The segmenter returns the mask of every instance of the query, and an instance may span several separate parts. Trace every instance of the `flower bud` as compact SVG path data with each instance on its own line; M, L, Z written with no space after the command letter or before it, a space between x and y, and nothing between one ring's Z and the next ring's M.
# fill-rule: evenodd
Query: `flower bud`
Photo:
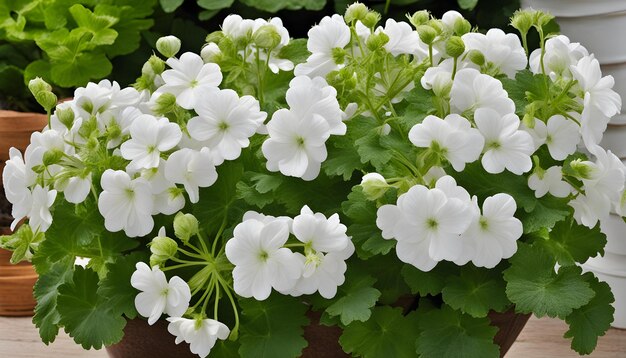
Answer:
M463 18L460 18L455 21L453 29L454 33L458 36L461 36L471 31L471 25L469 21Z
M53 108L54 108L58 101L57 97L53 92L47 91L42 91L36 94L35 93L35 98L40 105L47 111L49 111Z
M443 33L444 29L444 25L442 21L437 19L432 19L427 22L427 25L431 27L436 31L437 35Z
M423 42L428 45L431 45L434 41L437 36L437 31L430 26L426 25L421 25L416 28L416 30L422 42Z
M61 108L57 107L55 113L58 119L66 128L71 129L73 125L75 117L75 114L72 108L68 107L64 108Z
M377 128L377 133L381 136L385 136L389 135L391 131L391 127L388 123L384 123L383 125Z
M193 236L198 234L199 230L199 224L197 219L191 214L184 214L180 212L175 216L173 225L176 237L177 237L185 243Z
M40 77L34 77L36 78L30 80L28 84L28 87L31 92L36 97L38 93L43 92L49 92L53 89L52 88L49 84Z
M165 62L157 56L153 55L152 55L147 62L151 68L153 72L153 73L158 75L162 73L165 69Z
M363 19L361 22L367 27L371 29L373 29L376 25L381 19L381 15L374 11L370 11Z
M143 76L147 78L154 78L156 74L155 74L154 70L150 64L149 62L145 62L142 67L141 71L142 75Z
M546 12L540 11L535 11L534 16L534 22L535 26L542 27L546 25L555 18L552 14Z
M345 22L350 23L359 20L363 21L368 14L369 10L363 3L355 2L347 8L344 16Z
M342 64L345 62L346 52L343 48L336 47L332 49L332 57L335 64Z
M165 114L174 112L178 106L177 107L176 100L176 95L169 93L163 93L156 99L154 108L152 108L155 113L163 115Z
M533 21L536 11L531 9L526 9L524 10L517 10L513 15L510 22L511 26L518 30L522 34L527 34L530 29L533 25Z
M471 62L479 66L483 66L485 63L485 58L483 54L478 50L474 49L469 51L467 55Z
M177 243L172 239L166 236L158 236L153 239L149 245L151 253L150 262L150 266L159 265L165 262L173 257L177 253L178 247ZM161 235L161 232L158 233Z
M365 195L367 199L372 201L376 200L384 195L390 186L387 183L384 177L377 173L369 173L364 175L360 184Z
M590 179L594 170L594 169L589 162L582 161L580 158L575 160L571 161L569 165L573 172L575 177L582 179Z
M409 19L410 22L415 28L426 23L430 20L430 13L426 10L422 10L414 13Z
M200 54L204 62L207 63L211 62L213 63L218 62L220 57L221 57L222 53L219 47L216 43L210 42L212 43L207 43L202 49Z
M53 149L46 151L43 156L42 163L46 166L48 166L56 164L60 162L62 158L64 153L61 151L57 149Z
M281 41L281 36L276 29L274 25L267 24L262 26L254 32L252 40L255 45L260 48L272 49L279 45Z
M389 36L382 32L378 32L373 34L369 36L366 42L366 44L367 48L371 51L375 51L378 49L382 48L389 40Z
M445 47L446 51L447 54L453 58L457 58L462 55L465 51L465 46L463 41L461 37L455 36L451 36L448 40Z
M207 35L206 39L205 37L205 42L208 43L216 43L216 44L221 42L221 40L225 38L224 33L221 31L216 31Z
M156 43L157 50L165 57L170 58L176 55L180 51L181 45L181 41L176 37L171 35L159 38Z

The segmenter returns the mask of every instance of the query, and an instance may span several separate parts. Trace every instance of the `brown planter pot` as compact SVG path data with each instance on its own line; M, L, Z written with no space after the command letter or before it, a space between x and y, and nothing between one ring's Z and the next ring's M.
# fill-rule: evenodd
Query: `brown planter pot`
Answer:
M39 131L43 129L47 124L47 115L38 113L26 113L4 110L0 110L0 172L4 170L5 163L9 158L9 148L15 147L23 152L30 142L30 137L32 132Z
M150 327L144 319L138 319L129 320L124 330L124 337L121 342L106 348L108 355L112 358L167 358L172 357L191 358L196 356L189 351L189 345L183 342L177 346L174 342L174 338L167 330L167 322L161 319L154 325ZM321 312L309 311L307 315L312 323L304 328L304 337L310 343L303 351L301 358L347 358L351 357L340 348L339 339L342 332L340 328L335 326L330 327L319 324ZM514 308L504 313L490 312L489 317L493 326L499 327L499 331L494 338L494 342L500 347L500 356L503 357L510 348L522 330L531 315L515 314Z

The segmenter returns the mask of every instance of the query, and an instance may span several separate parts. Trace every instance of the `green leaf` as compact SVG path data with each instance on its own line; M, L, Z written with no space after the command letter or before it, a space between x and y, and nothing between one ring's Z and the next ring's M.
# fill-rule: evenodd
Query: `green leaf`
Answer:
M400 272L405 264L400 261L395 255L376 255L364 261L359 260L355 260L349 264L355 268L352 269L368 274L377 279L374 287L382 293L378 301L383 304L392 305L408 296L411 297L410 290Z
M208 10L217 10L227 8L231 6L233 4L234 0L197 0L197 4L201 7Z
M469 10L469 11L473 10L476 6L478 2L478 0L458 0L458 3L461 9L465 10Z
M54 263L50 270L44 274L40 275L34 287L34 296L37 302L34 313L33 322L39 330L40 337L45 344L53 343L58 333L60 316L57 310L58 287L71 280L74 266L73 261L67 260Z
M7 250L13 251L13 253L10 261L12 264L16 264L22 261L31 261L34 251L36 251L39 245L44 238L44 233L40 232L34 233L29 225L25 224L26 225L21 225L19 229L11 235L0 236L0 248Z
M371 315L371 309L376 303L381 294L380 291L372 287L377 280L373 277L354 270L349 270L346 276L346 283L338 288L338 292L334 299L334 302L325 310L331 316L339 316L342 324L348 325L354 321L367 321Z
M412 294L418 294L422 296L430 295L434 296L441 293L446 284L446 279L452 275L456 275L459 269L456 265L446 262L441 262L429 272L422 271L411 265L404 265L401 271L401 274L410 289Z
M242 308L242 317L239 341L241 345L239 352L240 356L252 358L292 358L299 357L302 351L307 345L307 341L302 337L304 333L303 327L310 322L305 314L309 308L297 299L292 298L281 295L273 295L265 301L258 301L251 299L239 301Z
M564 335L565 338L572 338L571 348L580 354L589 354L596 348L598 337L603 336L610 327L615 310L611 304L615 301L609 285L605 282L599 281L591 272L583 274L583 278L590 284L591 288L595 291L595 295L588 304L580 308L576 309L566 317L565 321L569 324L569 329Z
M511 303L506 296L505 289L506 284L502 278L501 270L478 268L467 265L461 268L460 276L450 276L442 292L444 302L454 309L459 310L473 317L486 317L490 310L501 312L505 310Z
M281 48L278 54L279 58L287 59L291 61L295 64L303 63L309 57L310 53L307 48L307 39L295 39L290 41L288 45Z
M91 34L91 39L89 40L92 45L110 45L114 43L119 33L110 28L117 23L119 19L115 17L107 15L98 15L94 13L80 4L76 4L69 8L69 11L82 32Z
M99 349L106 345L111 345L120 341L123 336L123 329L127 321L117 313L106 298L97 294L98 283L99 279L97 273L76 266L73 277L73 282L60 285L57 301L57 309L60 314L60 324L64 326L67 333L79 344L86 349Z
M590 258L604 253L604 247L606 244L606 235L601 232L599 225L592 229L579 225L572 220L558 222L547 235L538 238L534 241L543 247L555 256L559 265L564 266L579 263L583 263Z
M170 13L175 11L177 8L181 6L184 0L159 0L160 3L162 8L166 13Z
M454 310L445 305L441 310L435 309L425 313L420 322L421 333L417 340L417 353L424 358L439 358L458 357L469 358L500 357L499 346L494 344L493 339L498 330L496 327L491 326L488 318L474 318Z
M556 274L554 269L556 261L550 254L540 248L520 243L517 253L509 260L511 267L504 271L504 278L507 283L506 292L508 297L516 306L516 312L527 313L533 312L538 318L544 316L564 318L574 310L588 303L594 295L594 291L590 287L589 283L584 280L581 275L582 269L576 266L561 267Z
M136 318L137 314L134 301L138 293L136 289L131 286L130 279L136 268L135 266L137 262L146 262L148 258L147 254L143 252L135 252L129 255L118 257L115 261L106 265L108 272L106 276L100 283L98 290L98 295L104 297L108 302L114 312L119 315L123 314L130 319Z
M383 306L373 308L371 318L364 322L356 321L345 327L339 341L344 351L360 357L367 358L393 357L396 358L414 358L416 355L416 338L419 334L417 313L413 312L405 317L403 314L402 309Z
M355 171L363 169L363 163L360 162L361 157L354 147L354 143L349 136L333 136L328 144L328 159L322 163L322 167L325 173L329 176L340 176L346 181L350 179Z

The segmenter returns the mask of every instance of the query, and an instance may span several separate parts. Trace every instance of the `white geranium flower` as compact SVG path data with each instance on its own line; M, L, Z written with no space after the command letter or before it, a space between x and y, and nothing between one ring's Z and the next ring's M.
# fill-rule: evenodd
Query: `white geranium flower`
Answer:
M543 60L544 68L549 76L554 79L558 76L562 76L567 78L571 78L570 66L576 65L581 58L589 55L587 50L578 43L571 43L569 37L562 35L558 35L547 40L545 44L545 51ZM542 73L541 60L541 49L537 49L530 54L529 64L531 71L536 74Z
M69 178L66 183L63 183L63 189L62 189L65 198L68 202L76 204L82 203L86 199L90 192L92 187L92 174L88 173L86 176L82 177L77 176Z
M551 156L556 160L564 160L569 155L574 153L581 138L578 125L574 122L561 115L555 115L550 117L547 123L547 133L545 141Z
M534 120L534 126L531 128L525 126L523 122L520 125L520 129L530 134L534 144L534 148L533 152L546 143L546 140L548 135L548 131L546 123L536 117Z
M125 234L130 237L139 237L144 236L152 231L154 224L153 219L151 215L154 203L150 186L146 180L142 178L133 179L125 172L108 169L103 174L101 178L101 185L103 190L98 199L98 206L100 214L105 218L105 227L108 231L113 232L124 230Z
M453 10L449 10L443 14L441 20L446 29L449 33L453 33L454 31L454 27L457 21L459 20L463 20L465 18L458 12Z
M44 188L37 184L32 191L32 200L30 210L28 214L29 220L29 224L34 231L46 232L52 223L53 219L49 209L53 205L57 195L57 191Z
M610 216L611 203L603 197L595 197L591 195L580 194L568 203L574 210L573 216L577 223L593 229L598 222L606 219Z
M331 252L326 254L319 252L310 254L306 256L299 255L304 262L304 267L302 276L298 281L296 285L289 293L294 296L299 296L303 294L312 294L318 291L323 298L331 299L337 294L337 288L345 282L345 274L347 267L345 262L355 251L354 246L350 240L344 250Z
M494 28L489 30L486 34L475 32L470 32L461 36L467 51L476 50L480 51L484 56L486 61L493 64L500 72L505 74L510 78L514 78L516 73L521 70L526 68L527 63L527 59L525 51L521 44L518 36L514 34L505 34L502 30Z
M282 292L292 290L302 273L302 264L297 255L287 248L282 247L286 242L289 236L289 227L284 221L278 220L266 224L253 218L236 225L232 238L226 244L226 255L229 261L235 265L233 272L234 291L242 297L253 297L258 300L265 300L270 294L272 288Z
M432 89L434 93L440 96L447 95L452 85L452 73L454 69L454 59L448 58L442 61L436 66L428 68L422 77L420 81L421 84L424 89ZM457 60L457 72L465 68L472 68L477 70L480 68L471 61L463 61L460 59Z
M502 116L494 110L487 108L475 110L475 119L476 125L483 136L485 140L485 152L481 161L486 171L490 173L495 174L502 172L505 168L515 174L520 175L529 171L532 167L532 162L530 156L534 151L534 145L532 137L525 131L519 130L520 124L519 118L513 113Z
M307 47L311 54L305 63L298 64L295 68L294 73L296 76L305 75L311 77L325 76L332 71L344 66L336 63L333 57L333 52L335 48L343 49L350 41L350 29L346 24L342 16L336 14L331 17L326 16L316 25L308 31L308 36Z
M156 93L171 93L175 95L177 104L186 109L194 109L197 103L201 103L204 96L209 92L214 91L221 82L223 77L219 65L212 63L204 63L200 56L190 52L186 52L181 55L179 59L174 58L170 58L165 62L172 68L163 72L161 76L165 84L157 89Z
M187 311L191 297L190 289L187 283L178 276L172 277L168 282L164 273L156 265L151 269L145 262L138 262L136 265L136 270L131 277L131 285L135 288L141 291L135 298L135 307L140 315L148 318L149 325L153 325L161 316L164 313L176 317L180 317Z
M107 148L110 149L114 148L118 146L122 143L123 137L130 134L130 128L133 122L139 117L144 114L136 107L128 107L117 113L109 117L109 122L105 124L108 128L115 126L119 129L119 133L117 137L111 138L107 144Z
M46 152L51 151L56 151L63 152L69 155L73 155L75 151L72 146L66 146L65 140L60 132L53 130L46 130L42 132L34 132L31 134L30 143L26 149L24 155L26 165L30 168L43 164L43 158ZM57 173L61 167L57 165L47 166L47 172L53 175Z
M274 217L274 216L262 214L255 211L248 211L243 215L242 222L248 220L253 219L261 222L265 224L268 224L275 221L280 221L285 223L288 227L290 232L292 232L293 218L285 216Z
M542 170L534 172L528 179L528 185L535 193L535 197L540 198L547 194L549 192L552 196L563 198L568 196L571 192L572 188L567 182L563 181L562 174L562 167L558 166L553 166L544 171Z
M417 32L413 30L409 24L405 22L397 22L392 19L387 19L385 25L384 29L380 29L389 37L389 41L384 46L385 50L395 56L403 54L413 54L420 60L421 60L428 56L428 46L421 41Z
M591 96L588 92L584 100L585 105L580 117L581 128L580 129L581 135L586 148L589 150L600 143L607 128L610 118L604 115L601 109L590 104Z
M255 25L254 20L248 19L244 19L240 16L236 14L231 14L226 17L223 22L221 27L222 31L226 36L230 37L235 40L242 38L251 36L254 25Z
M158 119L153 116L144 114L135 118L130 128L131 139L123 143L120 148L122 156L126 159L131 160L129 166L131 170L156 168L159 165L161 152L167 151L175 147L180 141L182 137L182 132L177 123L170 123L168 119L163 117Z
M350 240L346 233L347 227L340 223L338 214L334 214L328 218L321 213L313 213L311 209L305 205L301 210L300 214L294 218L292 230L297 240L316 251L329 252L333 252L342 251L348 245Z
M322 117L318 115L303 118L299 118L296 114L286 109L276 111L267 126L269 137L262 145L262 152L267 160L267 169L274 172L278 171L287 176L299 177L305 180L313 180L318 176L322 163L327 157L327 152L325 144L330 135L328 122Z
M202 47L200 55L205 63L214 62L215 62L216 58L222 54L221 50L217 44L213 42L211 42L206 44Z
M214 165L219 165L225 160L234 160L240 156L242 148L248 147L250 143L249 139L263 122L268 115L260 110L260 106L257 100L250 96L239 97L235 91L229 89L210 92L195 106L198 116L191 118L187 125L187 129L191 137L209 147L213 156Z
M517 250L517 241L521 236L523 232L523 227L521 221L514 217L517 206L514 199L509 194L500 193L485 199L482 209L482 214L476 217L468 229L462 236L462 241L469 241L466 244L466 250L471 250L471 261L478 267L493 268L503 259L510 258Z
M508 97L508 93L504 90L500 81L490 76L471 68L466 68L458 71L453 82L450 97L451 112L462 114L467 111L473 111L483 108L488 108L497 112L502 116L515 112L515 106L513 101Z
M11 225L11 230L14 230L17 224L30 212L32 205L32 196L30 188L35 184L36 174L25 163L21 153L18 149L12 147L9 151L9 160L5 162L5 167L2 174L4 191L7 199L12 205L12 216L14 220Z
M462 247L459 236L468 228L472 217L470 211L469 203L455 197L448 198L442 189L429 189L421 185L415 185L406 193L401 195L398 199L397 205L385 205L378 209L376 225L382 230L383 239L397 239L396 252L400 260L413 265L423 271L430 271L438 261L445 260L455 261L462 255Z
M337 99L337 93L335 88L329 85L324 78L320 77L310 78L307 76L298 76L291 80L289 87L286 93L286 99L291 111L299 116L318 115L327 121L331 135L345 135L347 128L343 121L344 113L341 109Z
M479 157L483 149L484 143L484 139L477 129L472 128L468 120L457 114L450 114L443 120L435 116L430 115L425 118L422 123L414 125L409 133L409 139L415 146L429 148L442 154L450 163L456 171L461 171L465 168L465 164L476 161Z
M72 102L80 116L86 119L108 110L111 105L111 89L106 86L100 86L90 81L86 86L77 88L74 92L74 101Z
M166 179L173 183L179 184L183 185L192 203L197 203L199 200L199 188L209 187L215 183L218 175L212 160L211 152L208 148L204 148L199 151L187 148L183 148L171 154L167 160L164 173Z
M190 344L190 351L195 354L203 358L208 356L218 339L225 340L230 336L230 329L224 324L216 320L210 319L189 319L178 317L168 317L167 322L169 320L168 331L176 337L175 343L178 344L184 341Z

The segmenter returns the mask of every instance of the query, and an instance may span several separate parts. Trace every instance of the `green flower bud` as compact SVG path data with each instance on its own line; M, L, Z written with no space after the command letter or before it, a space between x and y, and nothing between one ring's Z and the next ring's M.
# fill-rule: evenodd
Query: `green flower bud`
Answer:
M154 78L156 74L155 74L154 70L149 62L145 62L142 67L141 71L142 75L143 76L147 78Z
M161 74L165 69L165 62L157 56L156 55L152 55L147 62L151 68L154 74Z
M52 88L48 83L41 78L39 77L35 77L35 78L30 80L28 84L28 87L32 94L35 96L41 92L51 92Z
M60 122L67 128L70 129L72 128L75 118L75 116L74 111L70 108L61 108L57 107L55 113Z
M56 164L60 162L63 157L63 152L57 149L52 149L47 151L46 151L43 156L42 163L46 166L48 166Z
M377 51L375 50L382 48L387 42L388 44L389 39L388 35L382 32L378 32L380 33L375 33L369 36L366 42L366 44L367 48L371 51Z
M355 2L347 8L345 13L344 18L347 23L351 23L359 20L363 21L368 14L369 10L366 5L358 2Z
M467 56L470 60L470 61L479 66L483 66L485 63L485 58L483 54L478 50L473 50L469 51Z
M590 179L592 173L594 169L593 167L588 164L590 163L586 161L582 161L581 159L577 159L570 162L570 166L575 176L576 177L580 179Z
M58 100L57 96L53 93L49 91L42 91L36 94L35 93L35 98L40 105L47 111L49 111L56 106Z
M448 55L454 58L457 58L462 55L465 51L465 46L463 41L461 37L455 36L451 36L448 40L445 48Z
M346 51L342 48L337 47L332 49L332 55L333 61L337 64L341 64L345 63Z
M204 62L207 63L211 62L215 63L219 61L222 56L222 54L221 50L217 44L212 42L207 44L202 48L202 49L200 54Z
M191 214L184 214L180 212L175 215L174 221L174 229L176 237L177 237L185 243L193 236L199 234L199 224L197 219Z
M437 35L438 35L442 34L444 30L444 26L441 20L436 19L432 19L427 22L427 25L431 27L436 31Z
M535 11L534 18L534 22L535 26L542 27L546 25L555 18L552 14L546 12L540 11Z
M373 201L378 199L383 196L390 187L383 176L377 173L370 173L363 176L361 183L362 190L368 200Z
M216 31L207 35L206 39L205 40L206 43L217 43L219 44L224 37L225 37L222 31Z
M416 28L421 25L425 24L426 23L430 20L430 13L426 10L416 11L409 19L410 23Z
M434 42L436 37L438 35L436 30L430 26L426 25L421 25L416 28L416 29L420 38L425 44L430 45Z
M169 93L163 93L155 101L156 105L153 109L155 113L163 115L165 114L174 112L178 106L176 103L176 95Z
M151 253L150 262L150 266L158 265L159 266L176 255L178 248L178 244L172 239L168 237L164 236L158 236L153 239L149 245Z
M510 22L511 26L518 30L522 34L527 34L530 29L533 25L536 10L526 9L524 10L517 10L513 15Z
M253 43L259 48L272 49L278 46L281 41L281 37L274 25L264 25L257 29L254 33L252 39Z
M381 20L381 15L374 11L370 11L361 21L366 27L370 28L374 28L379 21Z
M176 37L171 35L169 36L162 37L157 40L156 45L157 50L165 57L170 58L176 55L180 51L181 45L181 41Z
M461 36L471 31L471 25L469 21L465 19L461 18L460 18L455 21L453 29L454 33L458 36Z

